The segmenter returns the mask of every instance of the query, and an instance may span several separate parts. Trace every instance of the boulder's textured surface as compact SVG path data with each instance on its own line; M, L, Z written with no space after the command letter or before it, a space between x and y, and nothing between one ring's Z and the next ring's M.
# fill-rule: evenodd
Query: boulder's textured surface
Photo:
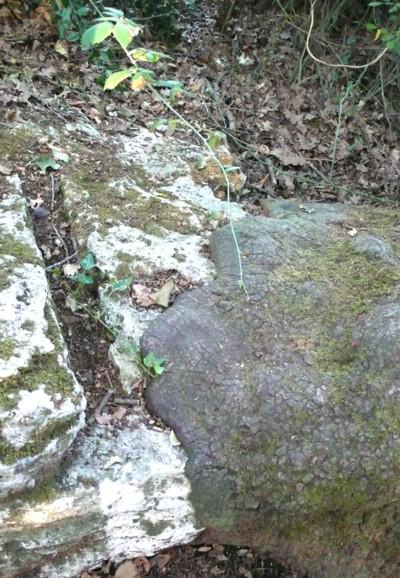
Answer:
M27 223L26 203L21 194L19 179L10 177L7 184L10 194L0 202L0 497L33 487L44 472L51 470L75 438L82 425L85 402L82 389L69 368L65 346L50 296L42 260L32 232Z
M186 471L192 483L192 499L200 522L222 540L265 547L280 558L307 570L312 578L374 578L378 577L395 578L400 575L400 495L399 472L400 440L400 294L399 229L397 213L383 210L347 209L341 206L279 202L268 206L270 218L243 218L235 227L242 253L247 294L238 287L237 256L229 227L214 232L211 247L218 274L217 281L184 295L146 331L143 340L144 353L153 350L166 357L167 372L152 383L146 393L150 409L172 427L189 455Z

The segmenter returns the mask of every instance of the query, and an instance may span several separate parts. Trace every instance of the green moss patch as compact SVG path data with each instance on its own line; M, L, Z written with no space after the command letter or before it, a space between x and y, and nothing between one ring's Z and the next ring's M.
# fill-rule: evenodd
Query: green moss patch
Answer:
M14 127L12 130L8 129L0 128L0 157L4 159L13 159L18 155L24 154L28 151L33 152L37 143L37 138L34 133L34 129L27 127Z
M3 360L7 360L11 358L13 355L16 348L16 344L15 341L9 338L5 338L5 339L0 340L0 356Z
M109 174L100 179L96 179L85 167L85 170L70 174L64 184L64 193L68 198L68 186L72 187L68 204L69 218L72 223L75 235L79 238L87 238L96 226L101 232L112 226L121 224L141 229L146 233L163 237L166 230L188 234L194 233L198 230L190 221L190 215L183 212L171 202L164 200L162 196L146 196L132 186L123 183L123 190L113 185ZM138 179L131 179L144 189L150 190L154 188L154 182L143 183L143 175ZM206 217L200 209L192 207L193 213L206 222ZM125 175L127 168L121 167L118 179Z
M352 331L360 315L368 313L380 299L390 294L395 286L400 282L400 268L383 263L380 259L370 258L354 250L350 240L340 240L329 247L327 251L321 253L305 252L298 255L295 267L283 265L276 270L274 277L279 281L278 290L270 302L273 308L280 308L280 315L289 320L294 340L302 338L304 342L308 341L316 356L319 367L324 371L334 371L347 370L357 355L356 350L352 343ZM320 293L321 301L317 301Z
M17 460L36 455L41 453L53 439L63 437L67 431L76 424L76 415L66 420L54 422L51 423L35 435L33 435L31 440L21 448L14 448L0 438L0 462L7 464L12 464Z

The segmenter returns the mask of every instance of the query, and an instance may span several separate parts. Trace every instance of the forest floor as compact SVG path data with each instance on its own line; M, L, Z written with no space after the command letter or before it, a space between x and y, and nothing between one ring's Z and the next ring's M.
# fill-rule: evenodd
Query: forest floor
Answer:
M142 43L148 48L165 52L171 57L156 69L161 76L182 81L184 88L173 103L174 108L207 138L215 138L216 133L224 133L240 167L247 177L246 185L237 198L254 213L261 212L260 199L279 197L358 204L396 204L400 202L400 157L399 140L400 116L391 97L392 86L384 81L392 64L390 59L354 77L314 65L304 53L304 31L299 23L270 11L259 15L246 10L232 19L223 34L216 28L216 6L205 0L199 3L193 19L182 18L183 31L178 45L166 46L147 32ZM45 9L19 19L15 10L10 14L0 0L0 26L3 32L0 42L0 123L6 126L38 112L45 113L51 123L85 121L111 134L122 133L133 126L148 126L192 141L193 135L173 117L172 113L146 91L134 93L124 90L105 93L97 80L105 68L96 59L91 64L76 44L60 44ZM173 549L152 558L127 561L117 568L111 561L81 577L152 578L194 578L218 576L225 578L297 578L300 574L285 569L248 549L212 544ZM93 327L89 326L78 347L74 335L74 317L66 313L62 318L71 347L72 362L80 380L93 379L104 382L104 375L113 380L118 379L107 358L107 338L97 331L97 355L93 357ZM57 170L53 179L35 173L24 158L17 168L23 181L29 182L30 200L38 195L52 195L57 184ZM315 44L324 47L326 58L333 60L343 45L338 39L327 42L316 33ZM46 246L48 232L41 222L38 227L40 245ZM0 172L6 174L10 167L0 159ZM370 45L366 50L367 60L378 48ZM98 400L89 401L93 411ZM348 33L348 37L357 40L356 33ZM216 190L215 194L222 197L225 191Z

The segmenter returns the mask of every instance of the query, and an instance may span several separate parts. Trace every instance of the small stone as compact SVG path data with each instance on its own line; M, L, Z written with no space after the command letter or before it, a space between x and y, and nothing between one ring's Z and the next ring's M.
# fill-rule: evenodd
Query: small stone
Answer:
M43 207L36 207L32 212L34 218L39 221L47 218L49 214L49 211Z

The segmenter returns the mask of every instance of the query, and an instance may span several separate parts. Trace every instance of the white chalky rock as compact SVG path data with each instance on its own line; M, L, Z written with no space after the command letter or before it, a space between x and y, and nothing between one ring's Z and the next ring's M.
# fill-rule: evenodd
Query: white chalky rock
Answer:
M2 527L0 531L0 572L2 577L12 577L19 571L28 569L36 578L75 578L84 567L90 567L109 557L117 561L130 557L152 555L165 548L191 541L201 530L196 520L189 499L190 485L184 473L186 456L182 449L171 445L168 432L156 431L141 423L141 416L135 415L126 421L124 430L117 430L114 436L105 436L103 428L95 427L77 445L73 459L61 482L54 486L47 497L16 499L2 514Z
M173 269L194 283L206 283L214 274L214 267L207 255L208 236L218 225L220 220L229 217L234 221L246 216L243 208L236 203L217 199L209 185L196 183L194 168L203 159L206 151L202 148L141 129L133 136L118 136L111 142L112 152L104 153L110 165L109 177L106 170L101 178L90 167L71 168L63 177L63 186L66 210L78 241L95 257L97 266L111 278L130 277L134 280ZM136 311L133 304L119 298L110 299L106 293L101 293L102 307L106 314L113 310L113 314L108 321L119 336L110 349L111 358L120 371L122 383L127 390L140 375L140 371L134 359L126 350L126 343L139 340L146 326L146 322L156 315L151 311L146 314Z
M85 403L82 390L68 366L67 353L60 329L53 309L41 256L32 233L27 224L26 204L21 194L19 178L11 176L8 180L9 195L0 202L0 497L33 486L42 473L54 466L71 443L82 426Z

